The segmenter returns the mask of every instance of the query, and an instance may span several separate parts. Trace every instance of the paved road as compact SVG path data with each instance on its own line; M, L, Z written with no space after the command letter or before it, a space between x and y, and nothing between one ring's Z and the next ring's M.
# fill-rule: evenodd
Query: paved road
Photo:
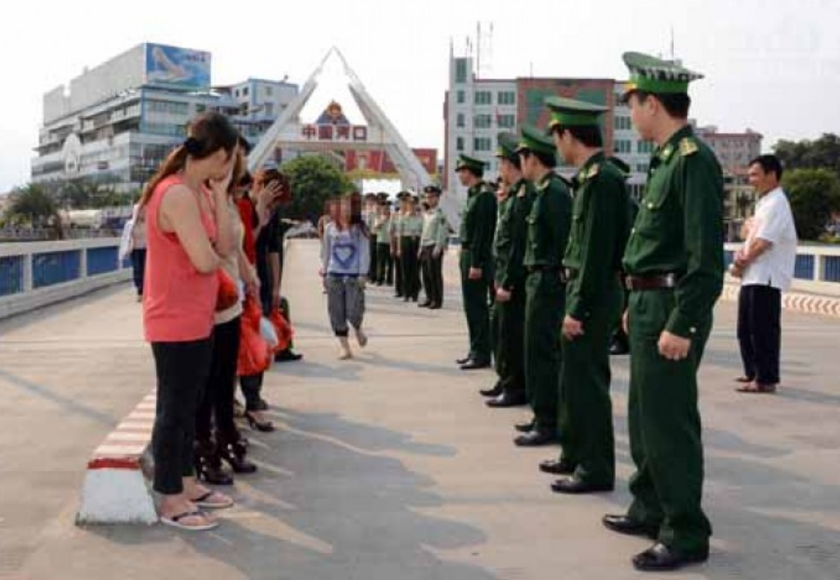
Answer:
M355 362L338 362L313 264L317 249L306 241L292 247L287 278L304 363L276 366L266 382L279 430L271 434L250 434L261 473L237 479L234 494L239 503L216 532L191 536L161 527L74 527L73 522L87 455L153 385L150 351L140 340L139 310L128 287L120 287L0 324L0 577L31 580L162 579L429 580L620 579L641 577L628 566L630 555L646 547L646 541L616 536L600 528L599 517L627 505L626 481L631 472L626 427L627 359L614 360L619 491L598 497L564 498L549 493L550 477L537 473L536 464L556 450L518 450L511 443L511 425L525 416L523 410L486 410L476 390L493 382L491 374L461 374L452 363L465 349L465 332L454 284L445 310L431 313L396 301L381 288L369 294L370 347ZM715 528L712 562L670 577L679 578L790 580L840 579L840 363L837 321L786 313L784 320L784 387L776 397L746 398L733 393L731 380L739 371L732 304L721 304L701 378L707 461L706 504Z

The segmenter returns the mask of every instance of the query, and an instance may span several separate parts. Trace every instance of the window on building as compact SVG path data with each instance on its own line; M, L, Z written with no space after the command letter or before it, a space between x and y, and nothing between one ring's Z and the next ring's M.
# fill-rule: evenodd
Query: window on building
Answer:
M456 126L460 128L466 127L465 126L465 116L462 112L457 114Z
M492 141L490 138L482 137L475 137L474 140L474 151L492 151Z
M206 105L202 104L197 104L195 108L197 114L198 113L204 113L206 110Z
M631 120L629 116L616 115L614 122L615 130L620 131L626 131L632 129L632 124Z
M619 154L628 154L632 152L632 142L629 140L624 140L620 139L615 141L615 152Z
M479 114L474 117L474 127L480 129L486 129L492 127L492 115L488 114Z
M457 137L456 140L456 151L461 152L465 151L464 150L464 141L463 137Z
M516 119L515 115L498 115L497 120L497 124L499 128L513 129L516 125Z
M268 97L272 97L273 95L273 87L269 86L266 86L265 89L265 95Z
M458 92L457 90L457 103L460 104L464 104L465 102L465 93L463 90L459 90Z
M249 95L249 91L248 87L246 87L242 89L242 96L247 96Z
M467 58L460 58L456 60L456 68L455 83L467 83Z
M497 96L498 104L501 105L514 105L516 101L516 93L512 91L499 91Z
M474 101L476 105L492 105L492 92L488 91L477 91L475 94L475 101Z
M641 141L637 141L637 153L642 154L649 154L653 152L654 146L652 142L647 141L643 141L639 140Z
M274 104L272 103L266 103L265 106L265 115L269 117L273 117L274 115Z

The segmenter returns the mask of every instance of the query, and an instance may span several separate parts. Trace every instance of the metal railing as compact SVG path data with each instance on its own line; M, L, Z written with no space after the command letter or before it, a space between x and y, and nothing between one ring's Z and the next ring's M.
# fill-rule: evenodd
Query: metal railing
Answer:
M797 255L794 274L793 289L801 291L834 296L840 296L840 246L813 244L800 244L797 249ZM733 260L735 252L742 248L743 243L726 243L725 248L725 259L727 268Z
M120 261L118 255L120 238L63 241L8 243L0 244L0 318L19 313L80 295L95 289L126 280L130 278L129 263Z

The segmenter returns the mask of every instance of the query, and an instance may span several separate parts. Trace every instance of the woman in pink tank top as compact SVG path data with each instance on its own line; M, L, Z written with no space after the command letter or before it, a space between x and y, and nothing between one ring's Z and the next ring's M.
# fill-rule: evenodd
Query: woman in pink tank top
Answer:
M240 135L225 117L215 112L197 116L190 124L186 141L172 152L146 187L141 200L147 218L147 269L144 284L143 312L145 337L151 344L157 372L157 409L152 444L155 468L153 489L160 495L159 510L161 523L188 530L212 529L218 522L203 509L230 507L232 500L223 494L211 491L195 480L192 460L196 411L201 390L206 384L210 369L212 347L211 336L219 284L217 271L225 257L236 251L236 239L226 212L226 194Z

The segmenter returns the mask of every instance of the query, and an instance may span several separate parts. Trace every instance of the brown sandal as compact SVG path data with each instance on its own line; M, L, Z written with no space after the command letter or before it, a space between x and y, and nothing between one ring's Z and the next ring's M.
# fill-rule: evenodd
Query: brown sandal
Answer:
M744 384L734 390L737 392L742 393L754 394L758 394L763 392L757 384L753 382L749 382Z

